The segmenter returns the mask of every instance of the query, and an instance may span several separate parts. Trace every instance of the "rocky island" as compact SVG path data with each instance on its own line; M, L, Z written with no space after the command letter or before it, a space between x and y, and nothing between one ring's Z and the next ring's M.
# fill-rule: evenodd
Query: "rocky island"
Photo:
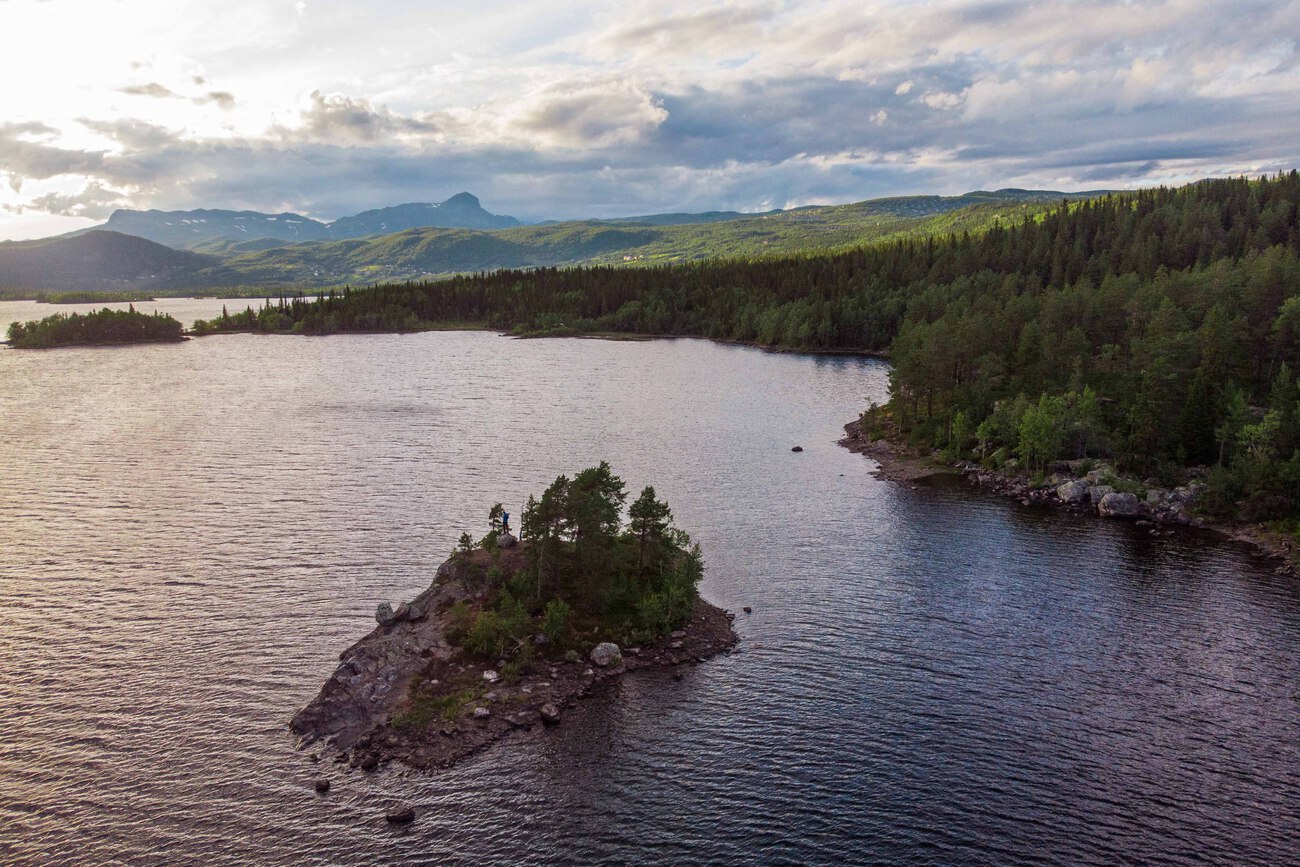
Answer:
M530 498L521 523L522 542L511 531L500 503L489 512L489 533L477 542L465 533L454 555L441 565L429 589L394 609L386 603L377 607L377 628L341 654L339 666L314 700L289 723L301 746L320 743L339 761L367 770L394 759L420 769L444 768L512 733L534 731L560 723L565 712L599 682L646 666L671 667L700 662L736 645L731 615L699 598L696 588L703 568L699 547L673 525L670 511L649 486L630 507L628 525L622 526L623 483L604 462L570 478L562 476L538 498Z

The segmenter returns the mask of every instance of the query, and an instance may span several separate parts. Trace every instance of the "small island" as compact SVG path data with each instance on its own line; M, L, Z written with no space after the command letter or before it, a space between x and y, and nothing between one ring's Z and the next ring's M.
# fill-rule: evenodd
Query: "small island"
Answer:
M565 711L601 681L641 668L695 664L736 645L731 615L699 598L697 588L704 570L700 547L673 525L671 509L647 486L621 517L627 497L623 481L603 462L571 477L561 476L538 497L529 497L516 538L500 503L489 511L488 533L478 541L463 533L456 551L439 569L429 589L394 609L385 602L377 610L378 627L340 655L341 664L309 705L293 717L290 726L302 747L320 741L339 761L368 770L394 759L419 769L446 767L509 734L559 724Z
M40 320L12 323L8 331L9 342L14 348L31 349L73 346L110 345L156 342L177 342L185 339L182 323L167 314L146 314L136 311L133 305L126 312L107 308L86 313L55 314Z

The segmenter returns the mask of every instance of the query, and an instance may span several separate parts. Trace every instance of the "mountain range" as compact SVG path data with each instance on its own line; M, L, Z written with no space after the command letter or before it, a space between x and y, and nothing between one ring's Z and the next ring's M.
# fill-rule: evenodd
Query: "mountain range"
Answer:
M74 291L172 291L242 287L252 294L302 288L431 278L465 271L587 264L656 264L726 257L755 257L840 248L883 238L975 230L1071 199L1092 197L1104 191L1075 192L1006 189L953 196L891 197L844 205L811 206L753 214L736 212L672 213L612 219L521 224L518 220L486 211L475 196L463 192L439 204L413 203L368 211L327 224L298 214L223 210L155 211L116 210L104 225L48 239L0 243L0 289Z
M495 215L483 209L479 200L470 193L460 193L441 203L411 203L371 210L326 223L292 212L273 214L251 211L204 209L182 211L136 210L122 209L115 211L103 225L70 233L72 237L96 230L106 230L143 238L178 249L201 250L217 245L213 251L221 252L230 248L221 242L239 244L251 242L264 249L266 241L288 242L337 240L390 233L416 227L470 228L485 230L506 228L521 225L514 217Z

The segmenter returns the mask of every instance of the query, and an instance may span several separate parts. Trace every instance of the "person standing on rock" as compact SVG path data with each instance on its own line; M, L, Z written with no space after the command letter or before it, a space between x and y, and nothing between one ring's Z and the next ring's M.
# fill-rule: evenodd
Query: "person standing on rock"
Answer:
M502 511L502 533L505 535L510 535L509 522L510 513Z

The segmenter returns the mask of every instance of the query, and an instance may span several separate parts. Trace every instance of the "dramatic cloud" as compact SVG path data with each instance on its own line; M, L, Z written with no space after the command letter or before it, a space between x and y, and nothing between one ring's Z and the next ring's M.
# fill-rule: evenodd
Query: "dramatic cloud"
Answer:
M569 86L554 86L534 94L514 123L514 127L526 134L535 135L541 143L579 149L598 149L635 142L664 122L668 114L654 95L629 81Z
M20 214L29 209L54 215L96 219L106 218L117 208L125 205L127 200L124 193L109 189L98 183L91 183L78 193L71 194L49 193L35 197L27 206L5 206L5 210Z
M598 216L686 209L756 209L915 192L955 193L979 187L1097 188L1145 185L1233 173L1257 173L1300 165L1300 55L1296 29L1300 0L1128 2L1124 0L936 0L922 4L851 0L593 2L533 9L503 0L481 0L471 12L449 0L416 5L387 0L364 6L127 0L122 4L9 0L0 4L0 29L26 35L0 57L0 76L29 86L9 89L0 135L0 206L16 216L0 221L0 235L17 236L38 212L83 221L114 206L288 208L329 219L364 208L473 190L490 209L530 218ZM40 45L67 44L61 64L41 63Z

